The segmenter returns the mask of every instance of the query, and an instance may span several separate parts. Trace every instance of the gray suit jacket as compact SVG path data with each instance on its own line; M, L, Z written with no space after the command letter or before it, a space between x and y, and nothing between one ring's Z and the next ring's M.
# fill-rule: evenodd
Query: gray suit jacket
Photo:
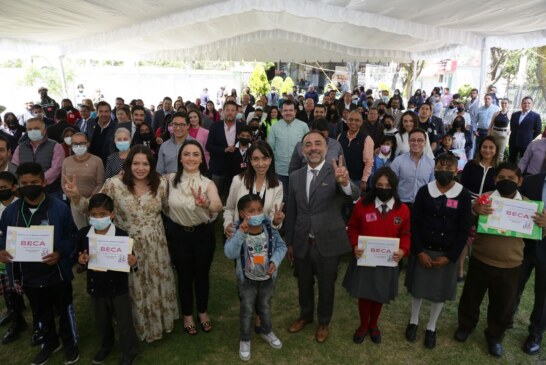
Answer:
M318 251L322 256L327 257L337 256L352 251L341 213L342 206L356 200L359 196L359 189L351 183L352 194L349 196L345 194L335 179L335 172L332 166L327 160L318 175L315 188L310 191L310 197L308 203L306 190L307 166L293 172L289 178L289 188L286 217L284 222L286 233L286 243L293 246L294 257L303 258L307 255L309 235L312 229L314 234Z

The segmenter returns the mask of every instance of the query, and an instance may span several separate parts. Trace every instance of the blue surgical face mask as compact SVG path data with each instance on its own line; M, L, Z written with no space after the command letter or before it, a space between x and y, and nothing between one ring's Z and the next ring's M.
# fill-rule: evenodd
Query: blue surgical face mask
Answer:
M27 133L28 136L31 141L35 142L39 141L43 138L41 130L37 130L33 129L34 130L29 130Z
M110 226L111 222L111 217L96 218L90 217L89 220L90 225L96 230L103 230Z
M123 152L129 150L130 146L130 141L116 141L115 144L117 149L121 152Z
M248 219L248 224L251 226L260 226L264 220L265 218L265 216L262 212L262 214L251 216Z
M243 117L243 113L237 113L236 118L236 119L241 120Z

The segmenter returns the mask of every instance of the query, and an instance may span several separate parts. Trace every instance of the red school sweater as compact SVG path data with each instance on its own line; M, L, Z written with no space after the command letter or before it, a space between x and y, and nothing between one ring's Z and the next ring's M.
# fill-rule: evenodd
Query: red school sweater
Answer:
M358 243L358 236L370 236L394 238L400 238L400 249L404 251L404 255L408 257L410 250L411 235L410 228L410 212L408 207L403 203L398 207L394 206L387 214L383 215L380 210L375 207L375 203L363 205L360 198L355 205L353 212L348 223L348 237L354 248Z

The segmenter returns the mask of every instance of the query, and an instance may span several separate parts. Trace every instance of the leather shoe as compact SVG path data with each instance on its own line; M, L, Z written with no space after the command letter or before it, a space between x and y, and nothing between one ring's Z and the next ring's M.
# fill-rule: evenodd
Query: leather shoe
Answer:
M418 328L417 324L413 324L409 323L406 329L405 334L407 341L411 342L415 342L417 329Z
M328 326L325 326L319 325L315 333L315 338L318 343L322 343L325 342L328 336L329 332Z
M368 333L368 331L361 332L360 328L356 330L353 336L353 341L355 344L359 344L363 343L364 340Z
M370 330L370 337L372 342L376 344L382 343L381 342L381 334L378 328L373 328L371 329Z
M292 323L288 330L289 333L296 333L302 330L307 324L313 322L309 320L299 319L298 319Z
M425 335L424 346L429 349L431 349L435 348L436 344L436 331L426 330Z
M18 338L20 333L27 327L27 324L24 318L19 314L20 315L16 315L7 331L4 335L1 342L2 344L6 344L10 343L14 341Z
M488 345L489 353L491 356L498 357L502 357L503 353L503 348L501 343L491 342Z
M524 352L529 355L537 355L540 349L541 338L538 336L533 335L529 335L524 344L523 349Z
M459 342L465 342L468 338L471 332L471 331L465 329L461 327L458 327L454 334L454 339Z

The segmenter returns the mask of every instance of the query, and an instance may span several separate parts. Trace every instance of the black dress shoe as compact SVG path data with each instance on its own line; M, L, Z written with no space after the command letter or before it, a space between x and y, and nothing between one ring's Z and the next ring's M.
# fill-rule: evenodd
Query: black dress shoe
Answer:
M502 357L503 353L503 348L501 343L491 342L488 345L489 353L491 356L498 357Z
M540 349L541 338L538 336L533 335L529 335L525 343L524 342L523 350L526 354L531 355L537 355Z
M381 342L381 334L378 328L375 328L370 330L370 337L372 342L376 344L380 344Z
M7 331L4 335L1 342L3 344L8 344L14 341L18 338L20 333L27 327L27 324L24 318L19 314L20 315L16 315Z
M359 344L363 343L364 340L368 333L368 331L361 332L360 329L357 329L354 334L353 337L353 341L355 344Z
M409 323L406 329L405 334L407 341L411 342L415 342L418 325Z
M7 324L12 321L13 318L15 314L11 309L9 310L8 310L0 316L0 326L3 326Z
M434 331L426 330L424 344L426 348L431 349L435 348L436 344L436 332Z
M459 342L465 342L469 336L471 332L471 331L465 329L461 327L458 327L454 334L454 339Z

